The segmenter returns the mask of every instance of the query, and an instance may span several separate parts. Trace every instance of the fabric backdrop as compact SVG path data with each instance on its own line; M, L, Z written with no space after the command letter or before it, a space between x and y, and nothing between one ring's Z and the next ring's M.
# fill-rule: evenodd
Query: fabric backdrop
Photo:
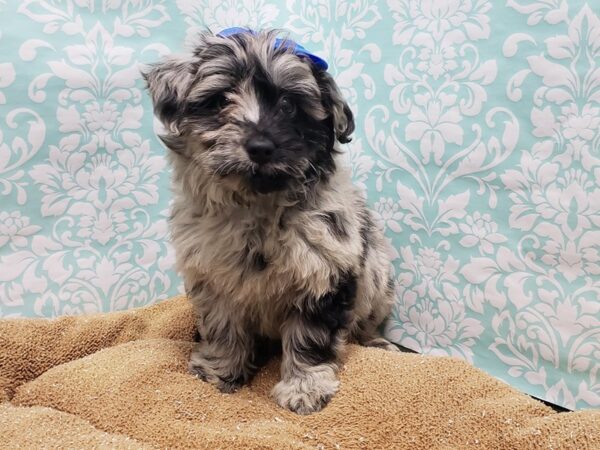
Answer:
M346 149L356 183L362 186L395 248L395 267L398 280L397 304L385 333L395 342L424 353L457 356L530 393L570 408L600 407L600 3L570 0L387 0L371 1L299 0L177 0L0 0L0 316L44 316L124 309L163 299L181 290L181 283L172 268L173 254L168 242L168 170L138 66L184 48L204 26L216 31L234 25L287 28L293 37L327 60L357 118L357 133Z

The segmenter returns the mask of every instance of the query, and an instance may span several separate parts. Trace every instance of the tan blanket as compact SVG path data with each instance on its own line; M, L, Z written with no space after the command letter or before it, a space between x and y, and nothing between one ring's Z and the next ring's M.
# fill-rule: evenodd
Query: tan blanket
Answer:
M351 346L341 373L341 390L322 412L309 416L299 416L279 408L268 396L278 377L278 360L273 360L246 388L227 396L185 372L192 343L194 316L185 298L179 297L151 307L126 312L53 320L0 320L0 448L90 448L333 449L600 449L600 410L559 414L463 362L454 359L425 357L413 354L397 354Z

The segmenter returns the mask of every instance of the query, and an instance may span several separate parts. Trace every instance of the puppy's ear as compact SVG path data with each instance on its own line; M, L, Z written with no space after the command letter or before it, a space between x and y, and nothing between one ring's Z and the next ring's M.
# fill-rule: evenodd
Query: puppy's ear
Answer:
M344 99L334 79L327 72L321 71L316 75L321 91L323 104L327 111L331 112L333 120L333 125L337 140L341 143L347 143L351 141L350 135L355 131L355 124L353 114L350 108Z
M155 114L168 129L175 132L177 120L185 108L187 94L194 78L198 66L192 61L173 57L165 58L162 62L152 65L148 70L143 72L142 74L146 81L148 89L151 95Z

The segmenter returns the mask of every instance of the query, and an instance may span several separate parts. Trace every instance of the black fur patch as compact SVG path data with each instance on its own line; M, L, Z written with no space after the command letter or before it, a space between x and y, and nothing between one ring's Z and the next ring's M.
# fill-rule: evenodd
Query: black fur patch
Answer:
M273 106L276 100L281 95L280 89L271 82L271 78L258 59L254 59L253 63L254 71L253 81L259 99L263 106Z
M346 229L346 225L343 214L330 211L324 213L321 217L327 224L331 232L331 234L335 236L340 239L348 237L348 233Z
M394 277L390 275L387 282L386 289L386 293L389 295L393 294L395 290L395 282Z
M265 194L280 191L286 188L289 182L289 177L285 174L268 175L266 174L257 173L249 175L248 182L251 188L256 192L260 194Z
M276 355L280 355L282 351L280 340L276 340L260 335L256 335L254 348L251 360L253 367L260 368L267 364L271 358Z
M360 268L364 267L370 244L369 243L370 238L374 224L368 212L366 210L361 213L362 223L359 232L360 236L362 245L362 250L360 258Z
M268 262L263 254L259 252L258 252L253 255L253 266L256 271L262 271L268 266Z
M185 140L180 137L182 136L177 135L173 135L158 135L159 139L164 143L167 148L183 157L185 157L184 151L185 147Z
M247 244L240 254L240 264L244 267L244 271L245 275L250 275L254 272L259 272L265 269L267 265L267 262L264 256L259 252L252 250Z
M200 342L201 340L201 336L199 331L196 327L194 330L194 334L192 340L194 342Z
M348 312L353 308L357 287L357 280L354 275L344 274L341 277L335 290L326 294L317 300L315 308L308 312L307 317L311 322L316 324L321 323L331 330L338 330L346 326L348 322Z
M305 323L306 331L304 342L298 343L295 348L298 353L298 358L311 365L323 364L334 360L336 339L338 332L347 326L350 319L350 312L354 303L357 287L357 281L355 276L350 274L344 274L340 279L336 288L331 292L314 301L314 306L308 310L303 312L302 318Z
M284 230L286 227L286 220L285 213L282 213L279 219L278 223L278 227L280 230Z
M347 103L341 98L337 92L334 79L326 72L319 70L315 67L313 67L313 74L321 90L322 102L326 109L330 112L333 108L335 103L341 102L343 112L346 117L346 128L336 137L340 143L347 143L351 141L350 135L355 131L355 123L353 114ZM333 130L333 121L331 121L331 126Z
M195 284L188 290L187 295L189 298L193 298L198 295L200 294L204 287L204 282L200 281Z
M172 93L170 97L164 99L161 103L157 104L157 111L161 119L168 121L172 120L178 112L179 110L175 95Z
M348 105L344 101L343 110L347 120L347 126L345 131L337 139L342 143L347 143L351 142L350 135L354 132L355 128L354 116L351 110Z

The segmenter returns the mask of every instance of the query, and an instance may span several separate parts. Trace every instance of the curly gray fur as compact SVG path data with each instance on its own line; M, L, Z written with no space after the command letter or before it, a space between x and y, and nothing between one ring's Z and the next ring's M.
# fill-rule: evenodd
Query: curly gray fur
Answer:
M172 241L176 252L177 269L182 274L188 295L199 313L198 329L202 339L190 359L190 370L228 393L248 381L259 365L259 341L264 338L280 340L283 353L282 378L272 392L278 404L304 415L321 409L338 390L336 372L344 343L349 340L393 350L394 346L380 336L376 329L391 310L394 287L387 245L380 230L376 228L359 190L352 185L349 174L339 163L339 142L347 142L354 128L353 116L331 76L292 52L288 46L274 47L275 31L224 38L207 33L201 35L192 55L168 58L150 68L145 74L156 112L167 131L162 138L168 148L173 171ZM251 150L261 153L251 157Z

